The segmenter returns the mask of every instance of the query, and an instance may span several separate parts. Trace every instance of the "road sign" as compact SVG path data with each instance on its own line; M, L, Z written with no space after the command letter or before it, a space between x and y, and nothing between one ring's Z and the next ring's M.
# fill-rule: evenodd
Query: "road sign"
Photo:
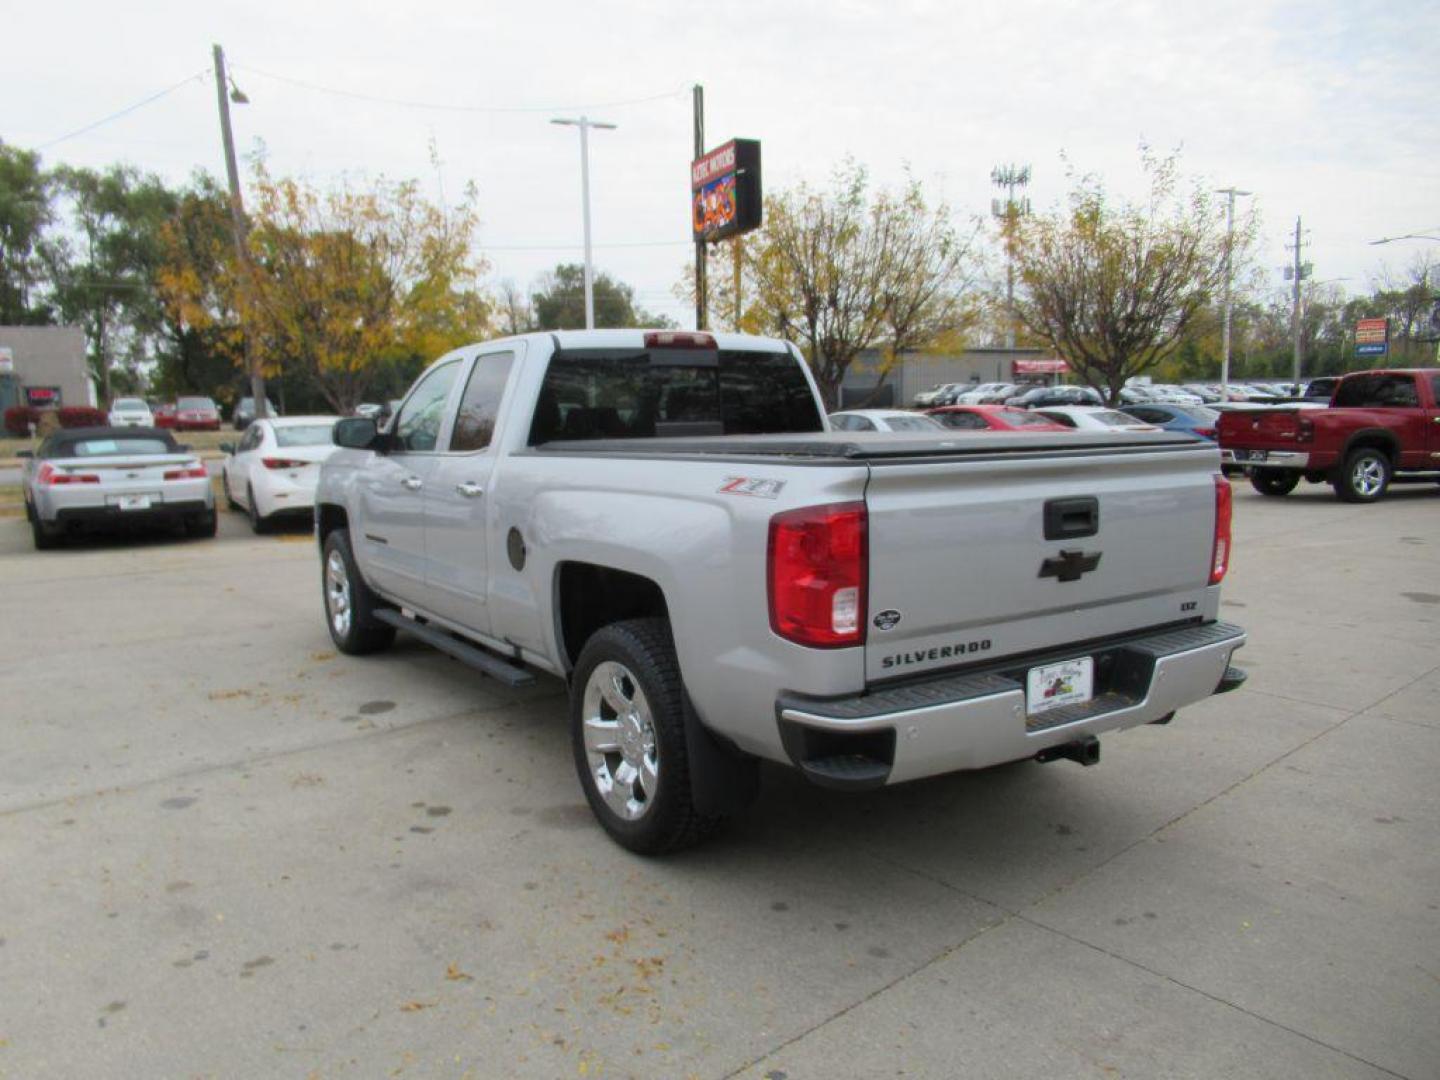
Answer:
M1355 352L1357 356L1384 356L1388 354L1388 318L1366 318L1357 320L1355 326Z
M1384 356L1388 354L1388 343L1383 342L1373 343L1357 344L1355 350L1356 356Z

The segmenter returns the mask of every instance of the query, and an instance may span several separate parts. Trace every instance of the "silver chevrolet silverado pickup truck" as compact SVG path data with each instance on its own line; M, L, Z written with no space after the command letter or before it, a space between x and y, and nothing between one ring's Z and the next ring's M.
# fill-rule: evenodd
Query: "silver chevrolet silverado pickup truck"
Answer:
M607 833L629 849L653 854L693 843L754 798L760 758L791 765L820 785L855 790L1023 759L1097 761L1100 733L1169 720L1177 709L1240 684L1245 674L1229 664L1245 633L1218 620L1219 586L1230 557L1230 496L1213 443L1167 433L1017 435L831 432L804 359L786 342L742 335L610 330L528 335L457 349L425 370L385 428L362 418L339 421L315 499L326 620L337 647L352 655L384 648L401 629L512 685L531 680L535 668L568 680L574 761L587 799Z

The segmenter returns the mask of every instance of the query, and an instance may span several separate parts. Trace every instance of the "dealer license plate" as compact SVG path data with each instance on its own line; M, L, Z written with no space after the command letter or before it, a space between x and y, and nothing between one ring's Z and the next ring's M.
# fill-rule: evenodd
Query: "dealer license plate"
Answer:
M137 494L133 495L121 495L117 497L117 505L120 510L124 511L149 509L151 505L151 496L147 494Z
M1265 461L1268 456L1268 451L1262 450L1237 450L1233 451L1235 460L1249 462L1258 462Z
M1027 676L1027 710L1030 715L1035 716L1066 706L1088 702L1093 699L1093 657L1082 657L1030 669Z

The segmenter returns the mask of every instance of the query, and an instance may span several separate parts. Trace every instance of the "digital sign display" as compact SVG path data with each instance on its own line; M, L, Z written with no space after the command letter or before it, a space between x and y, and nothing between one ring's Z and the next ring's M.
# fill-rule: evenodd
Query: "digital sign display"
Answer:
M712 242L739 235L759 227L762 217L762 201L760 143L754 140L734 139L694 161L691 167L692 239L697 242Z

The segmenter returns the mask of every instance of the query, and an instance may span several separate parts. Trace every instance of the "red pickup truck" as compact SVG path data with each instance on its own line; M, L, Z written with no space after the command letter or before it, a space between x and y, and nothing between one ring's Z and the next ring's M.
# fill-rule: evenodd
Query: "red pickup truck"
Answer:
M1224 412L1217 427L1224 465L1243 467L1257 492L1280 497L1292 491L1302 478L1310 482L1330 482L1339 498L1348 502L1372 502L1382 496L1392 480L1440 480L1440 368L1366 371L1348 374L1336 386L1328 409L1274 408Z

